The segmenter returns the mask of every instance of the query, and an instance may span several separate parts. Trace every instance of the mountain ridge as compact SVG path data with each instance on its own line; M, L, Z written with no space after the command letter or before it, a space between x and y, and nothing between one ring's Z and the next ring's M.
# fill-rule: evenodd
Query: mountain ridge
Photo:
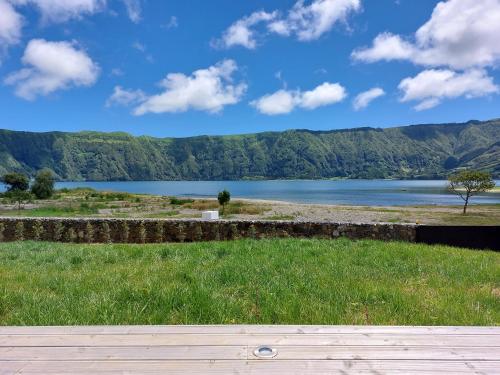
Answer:
M320 179L329 178L442 178L458 168L472 168L488 170L496 177L500 177L500 119L484 121L471 120L465 123L433 124L423 124L386 128L365 127L315 131L306 129L296 129L248 134L214 136L204 135L180 138L159 138L148 136L135 136L122 132L105 132L87 131L74 133L57 131L40 133L8 130L0 130L0 173L14 170L32 175L40 168L51 168L60 180L88 180L101 181L132 180L218 180L296 178Z

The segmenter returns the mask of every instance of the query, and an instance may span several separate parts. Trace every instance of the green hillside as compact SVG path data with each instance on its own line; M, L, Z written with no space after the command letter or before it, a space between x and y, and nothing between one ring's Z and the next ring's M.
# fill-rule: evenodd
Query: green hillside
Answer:
M61 180L231 180L239 179L320 178L346 177L351 178L430 178L443 177L456 168L470 167L491 171L496 178L500 177L500 119L483 122L473 121L461 124L420 125L383 129L367 128L327 131L296 130L232 136L204 136L185 138L168 138L136 137L123 133L99 133L95 132L65 133L58 132L40 133L0 130L0 174L10 171L21 171L32 175L36 170L46 167L51 168Z

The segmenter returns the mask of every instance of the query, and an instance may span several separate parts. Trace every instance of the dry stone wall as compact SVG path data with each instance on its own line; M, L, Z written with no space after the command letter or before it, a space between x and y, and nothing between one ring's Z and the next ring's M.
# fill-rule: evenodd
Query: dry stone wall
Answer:
M256 239L282 237L327 238L347 237L353 239L369 238L381 240L416 241L416 226L401 224L353 224L322 222L248 221L230 221L170 220L148 219L143 220L127 219L21 218L0 218L0 241L15 241L30 240L87 243L145 243L186 242L224 240L230 240L242 238L252 238Z

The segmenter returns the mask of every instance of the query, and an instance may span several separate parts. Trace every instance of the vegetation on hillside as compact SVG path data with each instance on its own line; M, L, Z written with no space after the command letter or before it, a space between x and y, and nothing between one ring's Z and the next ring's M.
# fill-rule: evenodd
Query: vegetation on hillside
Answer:
M471 122L463 124L423 125L383 129L363 128L346 130L320 131L297 130L233 136L204 136L174 139L169 138L135 137L122 133L99 133L95 132L67 133L54 132L39 133L0 131L0 175L12 171L24 172L33 176L39 169L50 168L60 180L222 180L249 179L314 178L444 178L451 172L466 167L490 172L497 179L500 175L500 119L484 122Z

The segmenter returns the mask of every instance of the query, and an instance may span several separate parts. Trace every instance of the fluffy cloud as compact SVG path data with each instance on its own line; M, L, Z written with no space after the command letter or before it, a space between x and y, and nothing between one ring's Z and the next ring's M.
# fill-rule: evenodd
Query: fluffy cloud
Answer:
M342 101L347 95L345 88L337 83L331 83L325 82L312 90L303 92L299 90L292 91L290 90L280 90L272 94L269 94L251 102L250 104L257 109L260 113L268 115L277 115L290 113L297 107L310 110L323 106L331 105Z
M352 57L357 60L370 63L383 60L385 61L396 60L410 60L415 54L415 47L411 44L403 40L400 36L389 33L381 33L374 39L372 47L355 50L352 54Z
M300 41L308 41L317 39L326 32L330 31L335 24L340 21L345 21L348 15L361 9L361 0L314 0L309 5L305 5L305 0L299 0L289 12L285 19L277 20L269 24L269 30L285 36L295 34Z
M86 14L92 14L104 9L107 0L11 0L12 3L21 5L28 4L34 5L38 8L42 15L43 20L46 22L63 22L70 19L79 18Z
M219 112L227 105L235 104L240 101L247 88L246 84L242 83L234 84L232 77L238 68L236 63L232 60L224 60L215 65L205 69L201 69L194 72L190 76L180 73L171 73L159 84L165 90L160 94L146 97L139 106L134 109L134 115L142 115L148 113L167 113L184 112L191 109L213 113Z
M279 17L279 11L274 11L269 13L264 11L255 12L250 15L239 20L234 23L225 31L220 39L215 40L212 44L215 47L223 47L227 48L239 45L249 49L255 49L257 46L257 38L258 34L255 29L258 24L264 24L269 32L285 36L295 35L300 41L308 41L317 39L326 32L330 31L335 24L345 20L350 13L357 11L361 9L361 0L313 0L307 6L305 0L298 0L295 4L288 12L285 17Z
M420 111L432 108L440 104L442 100L460 97L472 98L485 96L499 92L499 87L495 85L492 78L482 69L472 69L462 73L457 73L453 71L445 69L431 69L422 72L416 76L407 78L401 81L399 88L403 94L401 101L404 102L417 101L416 110Z
M11 74L5 79L5 84L14 86L16 95L28 100L32 100L41 95L47 95L57 90L66 89L75 86L90 86L95 83L99 74L99 68L84 51L76 48L74 44L67 42L51 42L41 39L35 39L30 41L25 50L22 61L27 67Z
M23 19L21 15L15 11L11 4L3 0L0 0L0 64L1 62L1 58L4 53L9 45L13 45L18 43L20 39L21 35L21 31L23 23Z
M115 86L113 94L109 97L106 103L106 107L110 107L114 105L118 105L125 106L138 104L142 102L147 98L145 94L142 90L130 90L124 89L120 86Z
M261 113L269 115L274 115L285 114L289 113L294 109L297 104L297 96L295 92L284 90L280 90L274 93L266 95L250 103L253 106Z
M11 4L3 0L0 0L0 46L14 44L18 43L21 36L21 31L23 20L21 15L15 11Z
M131 21L135 23L139 23L141 19L142 13L142 9L140 0L123 0L124 3L127 11L127 13Z
M228 48L239 45L249 49L253 49L257 47L257 42L255 38L255 32L252 28L261 22L268 22L272 20L277 16L277 12L268 13L263 11L253 13L249 16L241 19L232 24L222 35L221 39L216 40L211 44L215 47L221 47Z
M430 19L418 29L412 38L405 40L400 36L387 33L381 34L376 37L371 47L355 50L352 55L354 59L366 62L371 62L383 60L408 60L416 64L435 67L446 66L455 69L467 69L477 67L496 66L500 61L500 44L497 39L500 34L500 0L450 0L438 3L435 8Z
M299 106L306 109L311 110L323 106L334 104L343 100L347 95L346 91L344 87L337 83L328 83L326 82L321 85L310 91L303 92L300 98Z
M360 110L365 108L374 100L380 97L385 95L385 91L382 89L378 87L376 87L361 93L357 95L353 102L353 106L355 110Z

